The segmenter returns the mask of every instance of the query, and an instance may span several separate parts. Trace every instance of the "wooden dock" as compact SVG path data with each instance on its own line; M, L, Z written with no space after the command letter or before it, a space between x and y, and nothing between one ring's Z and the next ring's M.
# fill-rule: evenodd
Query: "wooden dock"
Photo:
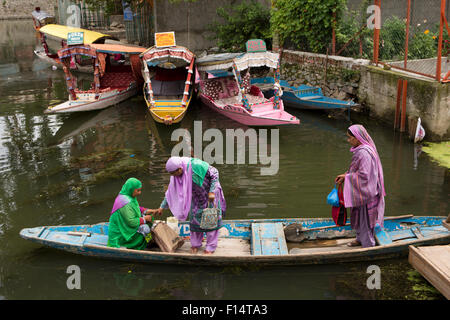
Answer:
M440 246L429 246L419 247L409 246L409 263L438 290L448 299L450 300L450 245L442 245Z

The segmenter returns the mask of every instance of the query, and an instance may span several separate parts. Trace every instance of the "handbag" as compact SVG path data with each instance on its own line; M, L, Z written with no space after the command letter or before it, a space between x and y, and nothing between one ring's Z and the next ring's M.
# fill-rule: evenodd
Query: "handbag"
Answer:
M342 184L340 184L338 188L338 197L339 201L338 202L338 206L332 206L332 216L333 220L337 226L343 226L346 224L347 218L347 210L345 207L343 192L342 188Z
M327 197L327 203L333 206L338 207L339 205L339 200L338 191L335 184L334 188L332 190Z
M212 230L218 227L218 225L220 217L221 210L220 209L216 207L211 207L213 208L205 208L202 213L202 216L200 224L200 228L206 230Z

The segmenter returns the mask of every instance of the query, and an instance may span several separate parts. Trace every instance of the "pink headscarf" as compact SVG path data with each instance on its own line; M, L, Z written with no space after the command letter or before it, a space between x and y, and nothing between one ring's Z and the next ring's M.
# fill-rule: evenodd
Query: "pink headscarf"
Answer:
M170 157L166 163L166 169L168 172L172 172L180 168L184 169L182 175L178 176L171 176L169 185L165 195L167 202L172 213L178 220L185 221L188 216L191 207L192 191L192 165L188 168L191 158L185 157Z
M377 165L378 177L381 186L382 192L382 196L386 195L384 184L384 178L382 165L375 144L365 128L361 125L353 125L349 127L349 129L353 135L361 144L360 146L350 148L350 152L354 152L362 147L369 151L375 159Z

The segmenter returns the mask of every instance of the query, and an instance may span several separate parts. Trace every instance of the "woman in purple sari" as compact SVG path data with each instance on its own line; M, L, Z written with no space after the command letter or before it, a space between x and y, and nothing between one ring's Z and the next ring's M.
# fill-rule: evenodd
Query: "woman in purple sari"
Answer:
M206 245L205 254L212 254L216 250L219 230L222 226L221 221L226 209L226 204L222 189L219 180L219 173L216 168L201 160L195 158L183 157L171 157L166 164L166 169L171 175L168 189L157 213L161 214L163 209L169 208L174 216L181 221L189 220L190 226L190 231L191 249L192 253L197 253L199 248L202 246L203 234L206 233ZM221 213L217 227L207 230L199 228L203 210L210 205L219 208Z
M346 209L351 207L351 227L355 230L357 235L356 240L352 241L348 246L357 246L370 247L375 246L374 229L377 223L383 228L385 203L384 200L385 194L383 171L380 159L375 144L370 136L362 125L351 125L347 131L348 141L352 147L350 150L353 154L352 160L348 171L336 177L336 183L340 184L344 182L344 201Z

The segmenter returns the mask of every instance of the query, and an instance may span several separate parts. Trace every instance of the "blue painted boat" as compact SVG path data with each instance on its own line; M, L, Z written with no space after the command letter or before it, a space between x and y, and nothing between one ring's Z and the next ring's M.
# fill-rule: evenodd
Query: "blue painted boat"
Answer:
M213 255L190 254L189 227L188 222L178 222L179 235L186 238L185 244L174 253L161 252L158 248L139 250L107 247L108 222L91 225L57 226L47 226L21 229L20 234L22 238L47 246L74 253L101 258L154 263L186 264L197 265L251 265L296 265L333 263L355 261L367 261L408 255L408 245L420 246L450 243L450 232L442 224L446 217L425 216L417 217L409 216L385 217L384 228L376 231L377 246L369 248L351 247L346 245L356 237L348 222L346 226L335 226L332 219L324 218L251 219L247 220L224 220L220 233L218 247ZM300 243L286 242L285 234L288 226L299 226L297 233L302 235L304 241Z
M301 109L318 109L322 110L339 109L346 109L350 110L351 106L352 108L360 105L352 101L346 101L324 96L321 88L304 85L301 85L297 87L290 86L288 82L280 79L280 85L283 91L283 95L281 97L284 103L288 106ZM267 99L274 95L274 90L269 88L274 86L274 79L269 77L263 78L255 78L251 79L251 84L256 86L267 95Z

